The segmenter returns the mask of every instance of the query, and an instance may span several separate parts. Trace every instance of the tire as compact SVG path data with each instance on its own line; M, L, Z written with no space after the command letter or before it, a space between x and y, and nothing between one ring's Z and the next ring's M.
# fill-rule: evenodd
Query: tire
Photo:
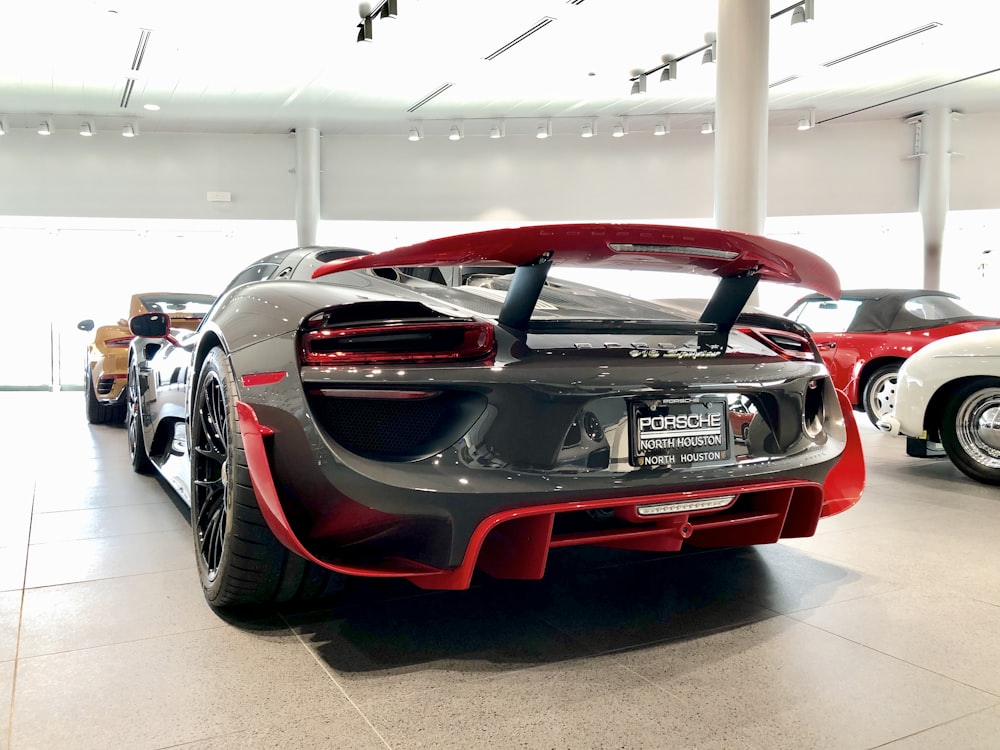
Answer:
M949 458L956 467L968 476L983 483L996 485L1000 484L1000 378L979 378L964 385L956 391L945 406L940 430L942 443Z
M262 515L252 488L235 407L236 391L235 379L226 353L217 346L208 353L199 376L190 422L191 448L191 522L198 570L204 594L210 605L219 609L269 604L311 598L333 592L342 586L343 577L313 564L288 550L273 536Z
M862 398L864 408L872 424L876 425L879 420L893 411L895 404L896 389L898 380L899 365L889 365L880 368L873 373L866 382Z
M128 372L126 390L125 417L129 455L132 467L136 473L145 474L151 473L153 467L149 457L142 429L142 418L140 384L136 366L130 364Z
M125 406L121 404L114 404L108 405L101 402L95 394L91 371L88 363L85 372L85 379L84 386L86 402L86 411L87 419L90 424L119 424L125 418Z

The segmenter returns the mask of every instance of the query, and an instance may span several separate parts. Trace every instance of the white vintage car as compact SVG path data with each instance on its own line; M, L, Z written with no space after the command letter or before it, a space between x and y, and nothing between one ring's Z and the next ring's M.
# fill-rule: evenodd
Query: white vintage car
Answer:
M907 436L907 453L912 456L926 457L944 451L958 469L974 479L989 484L1000 484L1000 327L952 336L932 343L910 357L903 365L899 373L894 412L879 421L877 426L883 431Z

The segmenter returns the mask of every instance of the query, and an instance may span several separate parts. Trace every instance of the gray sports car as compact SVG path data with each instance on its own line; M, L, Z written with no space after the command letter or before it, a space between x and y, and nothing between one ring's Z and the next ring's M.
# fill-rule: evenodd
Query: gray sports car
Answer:
M194 333L171 335L165 314L150 313L133 317L128 380L127 438L134 468L160 470L190 507L196 555L206 598L215 607L282 601L329 591L345 576L403 577L425 589L464 589L476 570L498 578L539 579L551 548L590 544L650 551L767 543L814 534L819 518L841 512L859 500L865 467L850 406L836 390L806 329L783 318L741 312L760 278L806 286L836 298L838 277L824 261L799 248L762 237L709 229L629 224L578 224L518 228L447 237L377 254L332 247L297 248L263 258L238 274ZM712 274L720 280L704 310L646 302L548 276L554 264Z

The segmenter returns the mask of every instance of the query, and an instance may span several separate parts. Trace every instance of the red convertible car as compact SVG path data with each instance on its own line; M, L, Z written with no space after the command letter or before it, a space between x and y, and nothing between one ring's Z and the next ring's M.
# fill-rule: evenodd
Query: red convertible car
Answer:
M873 425L893 411L899 369L905 360L931 342L950 336L1000 325L1000 319L977 316L960 305L955 295L940 291L912 289L844 290L837 301L821 294L812 294L799 299L784 315L809 329L830 371L835 387L845 392L854 409L866 411Z

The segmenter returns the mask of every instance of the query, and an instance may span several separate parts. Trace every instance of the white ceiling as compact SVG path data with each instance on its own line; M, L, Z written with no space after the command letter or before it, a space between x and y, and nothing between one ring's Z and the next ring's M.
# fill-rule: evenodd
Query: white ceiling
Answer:
M697 54L679 62L677 80L659 83L659 73L650 76L645 95L630 95L630 75L659 66L666 55L680 56L698 49L716 27L717 3L713 0L398 0L398 18L374 18L372 42L358 44L359 5L348 0L292 0L282 4L257 0L48 0L7 4L0 32L0 116L9 128L36 128L40 119L51 119L56 129L74 132L88 119L101 134L134 122L140 133L156 131L282 133L294 127L319 126L325 134L405 134L415 122L429 136L445 133L459 120L467 135L485 135L502 121L507 133L534 133L541 119L551 119L553 133L578 133L582 123L593 119L599 135L609 132L611 122L625 116L630 131L651 130L669 114L671 129L697 128L714 110L714 75ZM770 21L771 126L794 125L805 110L814 107L817 122L897 119L941 104L970 114L1000 111L1000 53L996 44L994 3L984 0L815 0L815 21L792 26L787 12ZM553 21L490 61L486 57L546 18ZM796 0L771 0L772 14L789 8ZM447 83L451 86L415 111L407 111ZM125 107L123 97L128 79L135 81ZM159 112L145 111L144 104L159 104ZM135 59L145 37L140 63Z

